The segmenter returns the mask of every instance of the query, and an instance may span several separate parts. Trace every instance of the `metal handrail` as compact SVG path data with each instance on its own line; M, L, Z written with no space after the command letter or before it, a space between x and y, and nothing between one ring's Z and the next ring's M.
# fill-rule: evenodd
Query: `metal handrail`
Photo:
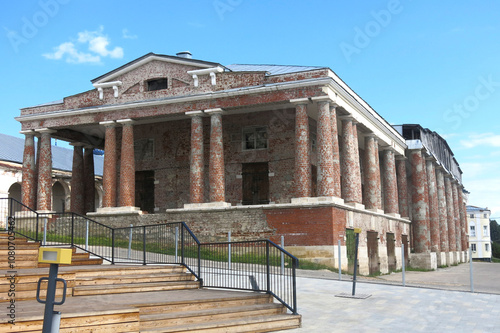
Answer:
M270 240L266 240L201 243L185 222L173 222L160 224L114 228L75 213L40 213L9 197L8 213L4 212L4 199L0 199L0 213L10 220L17 222L15 233L44 245L59 246L72 246L87 252L112 264L120 263L153 264L177 264L182 265L193 274L202 286L217 288L258 291L270 294L295 314L297 313L296 280L297 258Z

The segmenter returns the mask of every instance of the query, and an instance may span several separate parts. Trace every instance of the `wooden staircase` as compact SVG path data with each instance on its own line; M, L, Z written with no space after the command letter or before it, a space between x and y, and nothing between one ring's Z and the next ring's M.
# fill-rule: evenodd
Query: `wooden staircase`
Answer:
M12 263L9 263L8 260L4 260L0 261L0 269L8 269L48 267L51 265L38 262L38 254L40 243L28 240L27 238L15 236L15 239L9 241L8 235L5 231L0 234L0 254L2 258L8 258L10 251L14 251L13 257L14 259ZM72 261L71 266L88 265L99 265L103 263L102 258L91 258L89 253L83 252L77 252L76 248L72 248L73 251L72 256ZM70 266L68 265L60 265L63 266Z
M273 298L269 295L261 293L199 289L199 282L195 281L193 275L186 272L186 268L181 266L133 266L101 265L99 266L85 266L59 267L59 277L67 281L68 288L66 303L55 308L62 313L61 328L60 332L267 332L300 327L301 316L287 314L286 308L279 303L273 303ZM15 325L7 323L9 317L0 318L0 332L40 332L43 324L43 305L33 300L36 294L36 285L39 278L48 274L48 268L19 269L16 278L16 306L19 310ZM0 303L9 301L6 291L10 288L10 281L5 278L0 280ZM59 286L58 294L62 293Z

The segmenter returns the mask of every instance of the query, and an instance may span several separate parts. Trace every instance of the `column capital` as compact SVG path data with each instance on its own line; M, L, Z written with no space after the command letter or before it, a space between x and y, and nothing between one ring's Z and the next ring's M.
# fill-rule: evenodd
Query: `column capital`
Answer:
M34 130L23 130L19 132L20 134L27 135L34 135L36 134Z
M116 126L116 122L114 121L101 121L103 122L99 122L99 126L100 125L107 127L112 127Z
M306 105L311 103L313 101L309 98L300 98L296 99L290 99L289 102L295 105Z
M136 122L132 119L119 119L121 120L117 120L116 122L124 126L127 125L131 125L135 123Z
M406 161L408 158L406 156L402 155L397 155L396 154L395 159L401 161Z
M334 102L330 96L317 96L313 97L310 97L311 101L318 102L326 102L330 103Z
M42 128L40 129L36 129L35 132L42 134L52 134L57 132L57 131L52 129L46 128Z
M77 142L73 142L69 143L71 146L78 147L84 147L85 145L85 143Z
M205 113L201 110L196 110L198 111L189 111L185 112L185 115L189 117L203 116L204 114Z
M215 108L211 109L206 109L204 112L210 115L217 114L221 114L225 111L221 108Z

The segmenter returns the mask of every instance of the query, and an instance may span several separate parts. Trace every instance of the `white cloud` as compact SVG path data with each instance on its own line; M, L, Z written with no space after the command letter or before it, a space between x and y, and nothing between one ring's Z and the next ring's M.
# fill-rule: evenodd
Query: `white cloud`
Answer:
M479 146L494 147L500 147L500 135L498 135L491 133L484 133L480 134L471 134L467 140L461 140L460 142L463 147L468 148L475 148Z
M124 28L123 30L122 28L122 38L127 39L137 39L138 37L137 35L133 35L129 33L128 29Z
M122 58L124 54L122 47L116 47L112 49L109 49L110 42L109 37L103 34L104 27L102 25L97 31L84 31L78 33L78 37L75 43L71 42L65 42L54 48L54 53L46 53L42 55L48 59L59 60L63 59L70 63L101 63L101 57ZM78 48L84 48L87 47L87 51L82 51Z

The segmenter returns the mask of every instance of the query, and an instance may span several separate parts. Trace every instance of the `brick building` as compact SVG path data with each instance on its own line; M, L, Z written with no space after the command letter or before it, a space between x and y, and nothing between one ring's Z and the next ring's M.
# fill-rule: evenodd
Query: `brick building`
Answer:
M360 248L360 273L387 272L401 267L401 244L411 248L410 260L412 265L430 268L465 260L463 242L465 219L463 214L461 172L455 160L448 164L442 163L440 155L422 139L409 140L389 124L331 70L325 67L261 65L228 65L192 59L190 53L184 52L173 56L148 54L91 81L95 89L67 97L58 102L22 109L19 117L26 140L23 201L37 204L37 209L46 211L50 189L46 182L49 171L44 160L50 157L50 137L74 143L75 155L73 174L82 172L82 146L104 149L103 206L92 217L109 224L150 223L184 220L204 240L222 238L229 230L236 239L267 237L276 240L284 234L286 248L299 256L333 265L337 262L339 245L344 268L352 267L353 257L352 243L354 226L362 229ZM36 132L41 138L37 202L32 190L34 166L30 145ZM449 147L444 146L444 157L453 156ZM446 235L436 241L435 236L443 234L446 223ZM82 197L77 190L71 197Z

